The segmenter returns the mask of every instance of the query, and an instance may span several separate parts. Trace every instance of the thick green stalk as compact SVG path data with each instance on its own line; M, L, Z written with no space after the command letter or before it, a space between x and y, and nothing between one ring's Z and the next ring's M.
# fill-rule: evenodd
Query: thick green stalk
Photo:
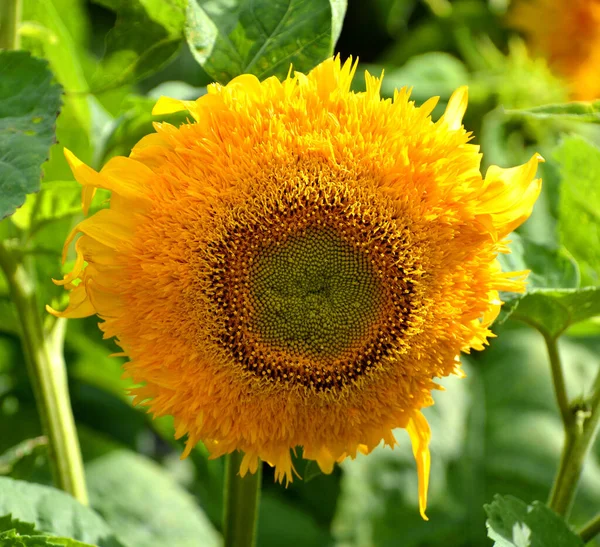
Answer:
M43 430L48 439L51 467L56 485L83 503L88 504L81 454L69 397L64 359L62 354L64 335L64 320L58 320L51 333L44 331L36 295L33 277L17 257L17 253L0 244L0 267L4 271L19 318L22 342L30 380L32 385Z
M585 544L590 541L600 533L600 514L593 519L581 528L578 533Z
M20 0L0 0L0 49L15 50L20 48L20 40L18 32L18 27L21 17L22 5Z
M226 457L225 480L225 491L224 522L223 529L224 533L225 547L254 547L256 540L256 533L262 474L260 461L257 472L253 474L249 473L243 478L239 476L240 465L243 458L243 452L236 451Z
M549 507L562 516L567 518L571 510L584 462L596 436L600 422L600 373L597 375L591 397L584 405L573 406L568 404L556 338L545 337L550 358L557 397L565 429L565 442L559 468L551 492L548 503Z

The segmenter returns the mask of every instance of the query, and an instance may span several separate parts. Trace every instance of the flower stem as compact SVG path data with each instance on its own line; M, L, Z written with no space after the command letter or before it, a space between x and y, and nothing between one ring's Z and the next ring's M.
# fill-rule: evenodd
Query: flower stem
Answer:
M565 429L565 442L558 471L551 491L548 503L549 507L567 519L571 509L586 456L596 436L600 422L600 372L596 378L591 397L583 404L569 405L566 393L556 338L545 337L551 362L556 393Z
M550 362L555 393L565 430L567 434L574 421L574 415L571 411L565 384L564 376L560 356L558 349L557 338L544 334L546 344Z
M592 540L596 535L600 534L600 514L599 514L582 527L578 532L579 535L583 541L584 544Z
M262 470L260 461L256 474L249 473L243 478L239 476L240 465L243 458L243 452L236 451L226 456L225 481L224 533L225 547L254 547L256 539L256 527L259 507Z
M0 49L15 50L20 48L20 38L18 32L18 26L21 18L22 4L22 0L2 0L0 3Z
M0 243L0 267L4 272L20 322L21 336L28 372L36 400L43 431L48 439L50 462L55 484L84 504L88 502L81 454L70 403L64 359L62 354L65 326L64 320L57 321L50 332L44 330L36 295L34 277L19 259L17 252Z

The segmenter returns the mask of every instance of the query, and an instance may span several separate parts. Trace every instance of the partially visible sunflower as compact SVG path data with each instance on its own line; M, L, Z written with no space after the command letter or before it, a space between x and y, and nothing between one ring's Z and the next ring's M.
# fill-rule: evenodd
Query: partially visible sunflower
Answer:
M184 457L201 440L214 457L239 449L245 452L240 473L255 472L261 458L275 467L276 479L291 481L294 472L289 451L302 445L304 458L315 460L324 472L331 472L334 462L373 450L379 443L395 446L394 428L407 429L418 466L420 510L424 515L429 471L429 427L420 409L431 404L435 378L460 373L459 352L483 348L501 304L497 291L523 291L524 272L502 273L495 256L507 251L505 237L529 216L542 184L534 179L539 157L511 170L491 167L483 179L479 170L481 156L461 123L467 104L467 88L460 88L451 98L442 119L435 123L430 119L437 97L416 108L406 88L396 92L393 100L380 98L381 80L366 74L366 93L349 91L356 64L328 59L306 75L298 72L282 81L272 77L262 82L250 75L240 76L225 86L210 85L208 94L193 102L161 98L154 109L155 115L187 109L195 120L177 127L163 123L134 147L129 158L112 158L98 174L66 150L67 159L83 189L83 207L87 210L97 187L112 191L110 206L78 224L66 242L65 253L77 235L75 267L61 282L70 292L70 305L56 316L75 318L98 314L105 337L114 337L130 360L124 368L137 384L135 401L157 416L173 414L177 437L188 436Z
M600 98L600 0L515 0L509 16L509 23L524 33L533 52L546 58L551 68L568 82L572 98L578 100L591 100Z

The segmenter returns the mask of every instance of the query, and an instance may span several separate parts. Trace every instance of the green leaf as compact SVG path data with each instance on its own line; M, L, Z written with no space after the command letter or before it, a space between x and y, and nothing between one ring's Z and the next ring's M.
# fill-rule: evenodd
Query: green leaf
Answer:
M511 241L510 246L511 254L502 254L498 257L504 272L530 270L530 274L527 278L527 292L540 288L578 288L580 280L579 270L577 264L569 254L564 249L536 243L513 232L509 237Z
M55 546L59 545L71 547L94 547L89 544L80 542L69 538L62 538L45 535L36 530L33 524L14 519L11 514L0 517L0 545L3 547L32 547Z
M5 51L0 53L0 158L0 218L10 215L15 209L23 204L26 194L39 190L42 163L47 159L49 149L54 140L54 127L60 106L61 87L53 82L53 76L47 67L47 62L33 58L28 53L21 51Z
M496 495L492 503L484 506L487 516L488 536L495 541L495 546L502 547L571 547L583 547L583 541L571 530L563 519L539 501L535 501L530 505L512 496L504 496Z
M565 139L554 154L559 163L562 173L562 183L560 188L559 219L558 227L561 241L578 261L581 270L584 285L600 285L600 148L580 137L574 136Z
M85 0L25 0L23 6L23 23L21 27L22 46L36 56L47 59L56 78L65 90L64 102L56 128L57 143L51 147L49 160L44 167L44 180L63 180L71 177L71 172L63 155L63 148L67 147L83 161L88 163L92 158L92 123L91 106L97 106L96 99L88 94L89 87L86 75L86 66L95 67L96 61L87 50L88 24Z
M536 289L520 298L512 300L505 305L507 316L526 322L549 337L557 337L572 325L600 315L600 287L586 287L579 289Z
M579 288L579 270L577 264L565 250L535 243L515 234L511 234L511 254L498 256L504 271L517 271L527 269L531 270L527 282L527 292L523 296L512 293L503 294L502 299L506 301L497 324L500 325L509 317L526 322L547 336L554 337L559 335L572 325L600 315L600 287L589 287Z
M190 495L181 487L159 466L148 459L127 450L121 449L112 452L85 465L91 504L106 520L115 531L127 544L139 547L154 547L158 545L171 545L179 547L202 545L206 547L219 545L221 540L218 534Z
M80 504L68 494L53 488L36 484L0 477L0 514L11 514L20 520L32 523L37 530L46 533L50 533L65 538L71 537L79 541L97 545L101 547L123 547L106 523L91 509Z
M193 55L206 72L218 82L226 83L240 74L251 73L262 79L274 75L282 78L286 76L292 63L295 70L306 72L333 53L333 48L341 30L346 4L344 0L191 0L188 7L186 27L186 37Z
M592 102L572 102L561 104L553 104L518 110L508 110L505 112L507 116L516 117L538 119L553 121L582 122L591 123L600 123L600 101L594 101Z
M36 533L35 526L30 523L20 521L19 519L13 518L11 514L9 514L4 516L0 517L0 533L12 530L15 530L18 534L25 535L32 535Z
M97 3L116 12L117 18L115 26L108 34L106 40L106 51L101 68L94 78L93 87L99 91L119 86L127 82L138 80L158 70L172 59L178 51L182 43L187 0L171 0L167 2L163 0L93 0Z

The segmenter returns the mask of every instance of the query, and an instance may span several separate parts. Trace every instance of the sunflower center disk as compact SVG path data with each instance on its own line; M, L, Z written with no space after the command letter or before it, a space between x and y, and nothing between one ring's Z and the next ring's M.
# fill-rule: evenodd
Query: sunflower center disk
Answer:
M403 351L403 337L409 327L412 310L416 304L414 279L407 274L402 250L407 245L401 232L393 232L357 215L349 215L343 210L315 210L307 207L299 212L274 215L268 225L241 221L227 231L227 235L209 249L207 289L214 306L212 315L221 319L214 326L212 338L251 376L265 382L283 383L321 392L339 389L382 367L393 352Z
M249 276L251 302L254 311L252 321L255 330L265 343L299 357L317 359L339 357L350 348L360 344L376 322L380 311L381 288L368 256L340 238L333 229L326 227L312 227L265 247L258 252Z

